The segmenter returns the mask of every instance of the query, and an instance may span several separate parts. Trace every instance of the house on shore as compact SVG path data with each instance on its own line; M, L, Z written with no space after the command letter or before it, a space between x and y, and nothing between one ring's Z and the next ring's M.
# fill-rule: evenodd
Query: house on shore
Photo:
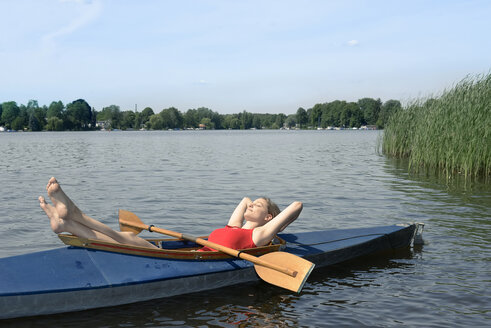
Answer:
M103 121L97 121L96 123L96 127L100 128L102 130L110 129L111 125L111 121L110 120L107 120Z
M360 130L377 130L377 126L375 125L364 125L366 126L362 126L361 125Z

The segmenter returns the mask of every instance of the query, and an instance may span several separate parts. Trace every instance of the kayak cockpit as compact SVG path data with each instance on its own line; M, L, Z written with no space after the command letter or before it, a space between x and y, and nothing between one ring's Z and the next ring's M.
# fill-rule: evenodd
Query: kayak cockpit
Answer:
M97 240L82 238L68 234L58 234L58 237L67 245L75 247L85 248L132 255L162 258L188 260L211 260L230 259L232 256L216 251L197 251L203 247L195 243L181 239L145 239L158 247L156 248L143 247L116 243L105 242ZM275 239L268 245L254 248L244 249L241 251L256 256L260 256L272 252L281 250L286 247L286 241L276 236ZM205 239L208 237L202 237Z

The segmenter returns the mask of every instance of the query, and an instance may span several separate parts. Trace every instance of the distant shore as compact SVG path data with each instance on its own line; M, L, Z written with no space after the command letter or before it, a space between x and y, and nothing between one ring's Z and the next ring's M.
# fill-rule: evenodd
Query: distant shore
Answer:
M15 130L5 129L4 127L0 127L0 133L15 133L38 132L134 132L157 131L253 131L257 130L270 131L281 130L290 131L323 131L321 130L330 131L367 131L384 130L382 129L378 129L375 127L366 126L362 126L359 128L355 127L351 128L338 127L316 128L285 128L275 129L267 128L259 129L255 128L243 129L215 129L197 128L193 128L179 129L181 128L163 130L143 129L136 130L131 128L127 129L103 129L89 130L75 131L71 130L61 131L55 131L43 130L39 131L21 130Z
M147 107L140 112L131 110L121 111L120 107L116 105L105 107L100 111L95 110L82 98L65 105L60 101L54 101L48 106L40 106L36 100L30 100L27 105L18 105L15 101L0 102L0 126L6 131L44 131L71 131L129 129L140 130L197 129L216 130L226 129L240 130L257 129L329 129L382 129L391 115L401 107L401 103L397 100L389 100L383 103L380 99L364 98L354 102L350 102L337 100L324 103L319 103L308 109L300 108L294 114L286 115L282 113L275 114L263 113L251 113L244 111L234 114L221 114L205 107L190 109L183 113L174 107L165 108L156 114L152 108Z

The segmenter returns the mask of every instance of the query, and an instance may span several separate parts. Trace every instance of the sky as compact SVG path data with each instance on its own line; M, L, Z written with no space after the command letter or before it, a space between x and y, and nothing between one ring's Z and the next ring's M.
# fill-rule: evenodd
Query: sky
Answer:
M356 101L364 97L399 100L404 103L419 98L437 95L469 75L488 74L491 70L491 1L420 1L361 1L297 0L225 1L77 0L0 0L0 102L15 101L20 105L32 99L44 106L59 100L66 104L82 97L98 111L110 105L120 106L121 110L141 110L150 106L156 113L167 107L177 107L182 113L192 108L206 107L222 114L243 112L293 114L300 107L307 109L317 104L337 100Z

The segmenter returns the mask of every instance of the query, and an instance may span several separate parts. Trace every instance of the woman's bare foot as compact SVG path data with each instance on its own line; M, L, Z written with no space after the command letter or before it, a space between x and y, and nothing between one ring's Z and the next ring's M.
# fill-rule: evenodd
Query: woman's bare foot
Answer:
M45 212L46 213L50 220L50 225L52 229L55 233L59 233L64 232L64 228L65 224L64 220L60 217L55 207L47 203L44 197L40 196L39 198L40 206Z
M49 181L46 187L49 196L60 218L64 220L74 220L84 224L82 216L83 214L79 208L75 204L64 192L56 179L57 178L52 177Z
M77 216L81 216L82 214L78 208L62 190L57 180L53 176L49 181L46 187L49 196L53 204L52 206L46 202L45 198L41 196L39 197L40 207L43 209L50 219L51 228L56 233L65 232L68 227L67 224L67 220L74 219L76 220Z

